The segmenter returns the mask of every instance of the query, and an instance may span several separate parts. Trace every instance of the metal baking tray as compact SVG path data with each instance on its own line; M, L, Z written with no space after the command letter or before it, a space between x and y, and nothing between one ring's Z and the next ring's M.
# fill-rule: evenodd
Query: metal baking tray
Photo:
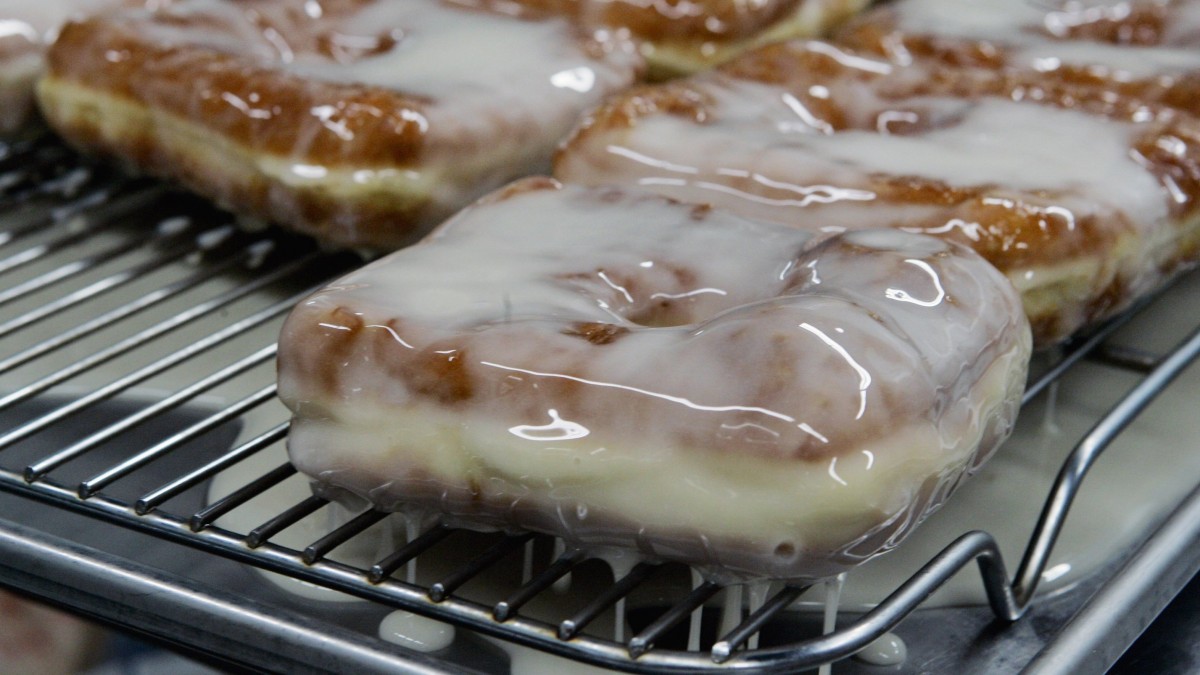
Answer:
M265 670L370 672L507 671L516 657L495 645L519 645L575 662L634 672L801 670L836 661L836 673L880 672L880 667L846 659L890 630L907 641L910 658L887 672L1092 672L1106 669L1200 569L1200 490L1182 499L1145 538L1076 585L1045 597L1033 595L1076 491L1099 454L1200 354L1200 313L1194 313L1174 347L1157 354L1125 347L1112 338L1137 322L1148 301L1046 360L1030 383L1027 400L1048 396L1060 379L1086 363L1137 375L1067 455L1022 557L1006 559L988 532L964 532L871 611L843 613L830 633L813 613L793 610L817 590L778 585L747 608L738 601L732 622L715 603L727 590L695 580L682 565L642 563L616 574L547 538L454 531L440 526L404 533L364 564L339 555L391 516L371 511L353 514L308 493L247 525L231 516L286 482L301 481L282 453L289 415L274 397L274 336L288 309L309 290L362 262L352 255L327 253L282 232L238 226L226 213L168 187L87 162L47 137L32 137L0 146L0 493L0 585L221 663ZM428 654L382 640L374 632L382 614L399 609L462 627L450 647ZM990 606L926 608L921 604L951 576L972 573L976 562ZM366 602L336 604L285 593L250 567L347 594ZM569 594L541 604L567 574L576 579ZM213 491L212 479L232 477L236 486ZM296 544L296 531L321 533ZM418 566L424 577L404 575Z

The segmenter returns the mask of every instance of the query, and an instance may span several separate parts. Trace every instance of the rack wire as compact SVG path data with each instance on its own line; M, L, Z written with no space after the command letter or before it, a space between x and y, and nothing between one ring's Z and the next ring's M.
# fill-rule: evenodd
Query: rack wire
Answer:
M644 562L593 588L574 608L550 617L526 608L590 562L579 550L549 552L552 543L531 535L483 538L439 525L415 532L367 565L346 563L337 552L390 515L369 510L343 518L327 532L299 547L280 544L280 533L335 506L320 496L306 496L250 528L232 528L226 516L295 475L294 467L282 460L215 499L205 498L210 480L248 460L278 452L287 434L287 413L274 398L274 335L285 313L307 292L361 262L351 255L326 253L283 233L238 227L229 216L190 196L83 161L49 138L37 137L0 147L0 490L82 514L211 554L583 662L633 672L798 670L850 656L906 619L937 587L975 561L994 616L1014 622L1029 609L1068 510L1087 472L1116 436L1200 355L1200 326L1165 356L1117 348L1106 340L1138 311L1138 307L1067 347L1057 362L1029 384L1026 402L1041 394L1084 358L1137 372L1142 378L1078 443L1061 468L1032 537L1011 578L995 540L986 532L965 532L873 609L834 631L757 647L759 636L808 590L804 586L784 585L721 633L682 646L674 636L724 589L709 581L683 585L628 637L595 629L599 618L656 583L656 577L680 575L676 566ZM294 649L295 663L351 669L438 668L428 657L383 648L373 636L325 636L317 651L299 646L314 636L303 622L282 622L274 608L234 599L197 603L195 594L129 560L116 559L2 520L0 583L209 653L234 649L244 665L263 666L280 658L230 636L265 635ZM1200 539L1200 493L1192 494L1122 570L1142 576L1147 559L1157 564L1154 579L1169 591L1141 601L1120 590L1121 569L1094 603L1101 614L1106 593L1146 610L1121 626L1138 632L1200 567L1200 547L1178 544ZM157 588L156 603L209 619L210 640L143 603L123 621L112 616L114 597ZM1044 662L1109 664L1129 642L1096 649L1096 638L1081 628ZM469 590L474 581L524 555L525 573L487 602ZM399 574L448 547L473 552L428 584ZM82 584L102 586L88 597L62 589Z

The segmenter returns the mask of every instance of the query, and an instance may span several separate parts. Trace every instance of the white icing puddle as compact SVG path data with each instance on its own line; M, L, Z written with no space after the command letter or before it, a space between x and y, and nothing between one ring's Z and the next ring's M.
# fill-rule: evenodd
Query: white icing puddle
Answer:
M823 623L822 634L830 634L835 630L837 617L841 600L841 596L845 585L846 574L844 573L823 583L825 596L824 601ZM819 669L819 675L832 675L832 664L824 664Z
M407 611L394 611L385 617L379 626L379 634L382 639L412 649L423 652L432 652L446 648L454 641L455 629L452 625L433 620Z
M904 663L907 657L907 645L900 637L892 633L886 633L879 638L869 644L854 657L859 660L872 665L883 666L895 666Z

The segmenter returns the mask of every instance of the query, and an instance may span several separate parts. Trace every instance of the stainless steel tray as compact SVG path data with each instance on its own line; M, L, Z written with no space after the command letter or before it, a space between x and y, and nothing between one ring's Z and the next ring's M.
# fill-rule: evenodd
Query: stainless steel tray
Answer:
M1106 669L1200 568L1200 492L1193 492L1146 540L1076 587L1043 599L1032 596L1076 490L1099 453L1200 354L1200 315L1177 347L1162 356L1120 348L1108 338L1138 316L1134 310L1067 348L1032 381L1027 399L1035 398L1084 359L1140 373L1138 383L1083 437L1063 467L1012 579L994 540L985 532L965 532L871 612L843 617L835 631L823 636L819 621L788 609L808 589L784 586L717 636L714 608L700 609L723 592L716 584L694 583L680 566L641 564L610 580L578 553L554 551L549 539L461 533L437 527L379 554L370 566L338 561L344 544L387 516L370 511L340 520L330 534L295 546L279 543L288 527L336 510L322 498L308 495L251 527L231 527L227 516L282 481L299 480L286 460L246 474L242 488L209 503L204 492L214 475L280 454L288 417L273 395L274 334L287 310L309 289L360 262L352 256L327 254L282 233L236 228L228 216L191 197L84 162L47 138L32 138L0 149L0 490L7 493L0 529L0 584L214 659L247 667L289 671L506 670L508 659L480 634L574 660L627 671L799 670L849 656L890 629L908 641L910 658L900 671L1081 672ZM399 608L467 628L451 648L431 655L392 645L373 635L380 613ZM976 560L992 607L920 609L926 596ZM248 565L367 599L358 610L334 610L325 602L299 602L245 571ZM559 614L526 609L567 573L589 579ZM408 561L435 559L442 575L428 584L398 579ZM642 607L630 617L632 636L597 622L625 602ZM696 650L679 637L693 620L704 633ZM837 672L876 672L874 666L841 660ZM515 580L504 575L524 557L526 570Z

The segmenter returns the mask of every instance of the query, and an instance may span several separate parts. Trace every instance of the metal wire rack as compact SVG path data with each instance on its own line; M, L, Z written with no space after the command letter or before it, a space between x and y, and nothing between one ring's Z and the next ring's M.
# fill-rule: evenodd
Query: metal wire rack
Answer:
M320 496L306 496L251 527L231 526L227 516L296 474L286 460L245 475L235 487L208 500L209 481L255 457L277 456L287 433L287 413L274 398L274 335L284 315L308 290L361 262L351 255L326 253L282 233L238 228L227 215L193 198L82 160L49 138L35 137L0 146L0 490L249 565L579 661L627 671L796 670L848 657L898 624L949 578L976 560L994 616L1012 622L1028 610L1069 507L1087 471L1113 439L1200 354L1200 326L1164 357L1110 346L1105 340L1137 311L1130 312L1071 346L1029 386L1028 402L1084 358L1139 372L1142 379L1080 440L1059 473L1031 539L1011 579L994 538L980 531L963 534L882 602L831 633L759 641L807 589L783 585L722 632L681 642L677 636L723 588L711 582L694 582L677 566L642 562L605 583L593 584L573 607L556 616L529 609L568 575L583 575L590 561L577 551L554 551L544 537L478 535L437 525L408 535L365 565L338 559L340 549L390 516L373 510L349 515L301 546L281 543L280 533L336 507ZM250 666L349 670L438 670L444 662L387 646L371 636L324 630L254 600L200 591L139 564L48 535L35 527L4 520L0 522L0 583L100 619ZM1200 492L1192 494L1144 545L1124 561L1076 617L1054 651L1033 662L1108 665L1129 642L1097 643L1120 629L1134 636L1200 568L1200 518ZM656 607L628 636L597 628L599 618L638 594L653 592ZM426 584L400 572L449 548L455 562ZM491 594L472 591L473 582L523 557L523 572ZM1140 600L1133 591L1153 582L1159 592ZM1090 629L1102 614L1110 623L1099 638ZM150 592L154 601L129 601Z

